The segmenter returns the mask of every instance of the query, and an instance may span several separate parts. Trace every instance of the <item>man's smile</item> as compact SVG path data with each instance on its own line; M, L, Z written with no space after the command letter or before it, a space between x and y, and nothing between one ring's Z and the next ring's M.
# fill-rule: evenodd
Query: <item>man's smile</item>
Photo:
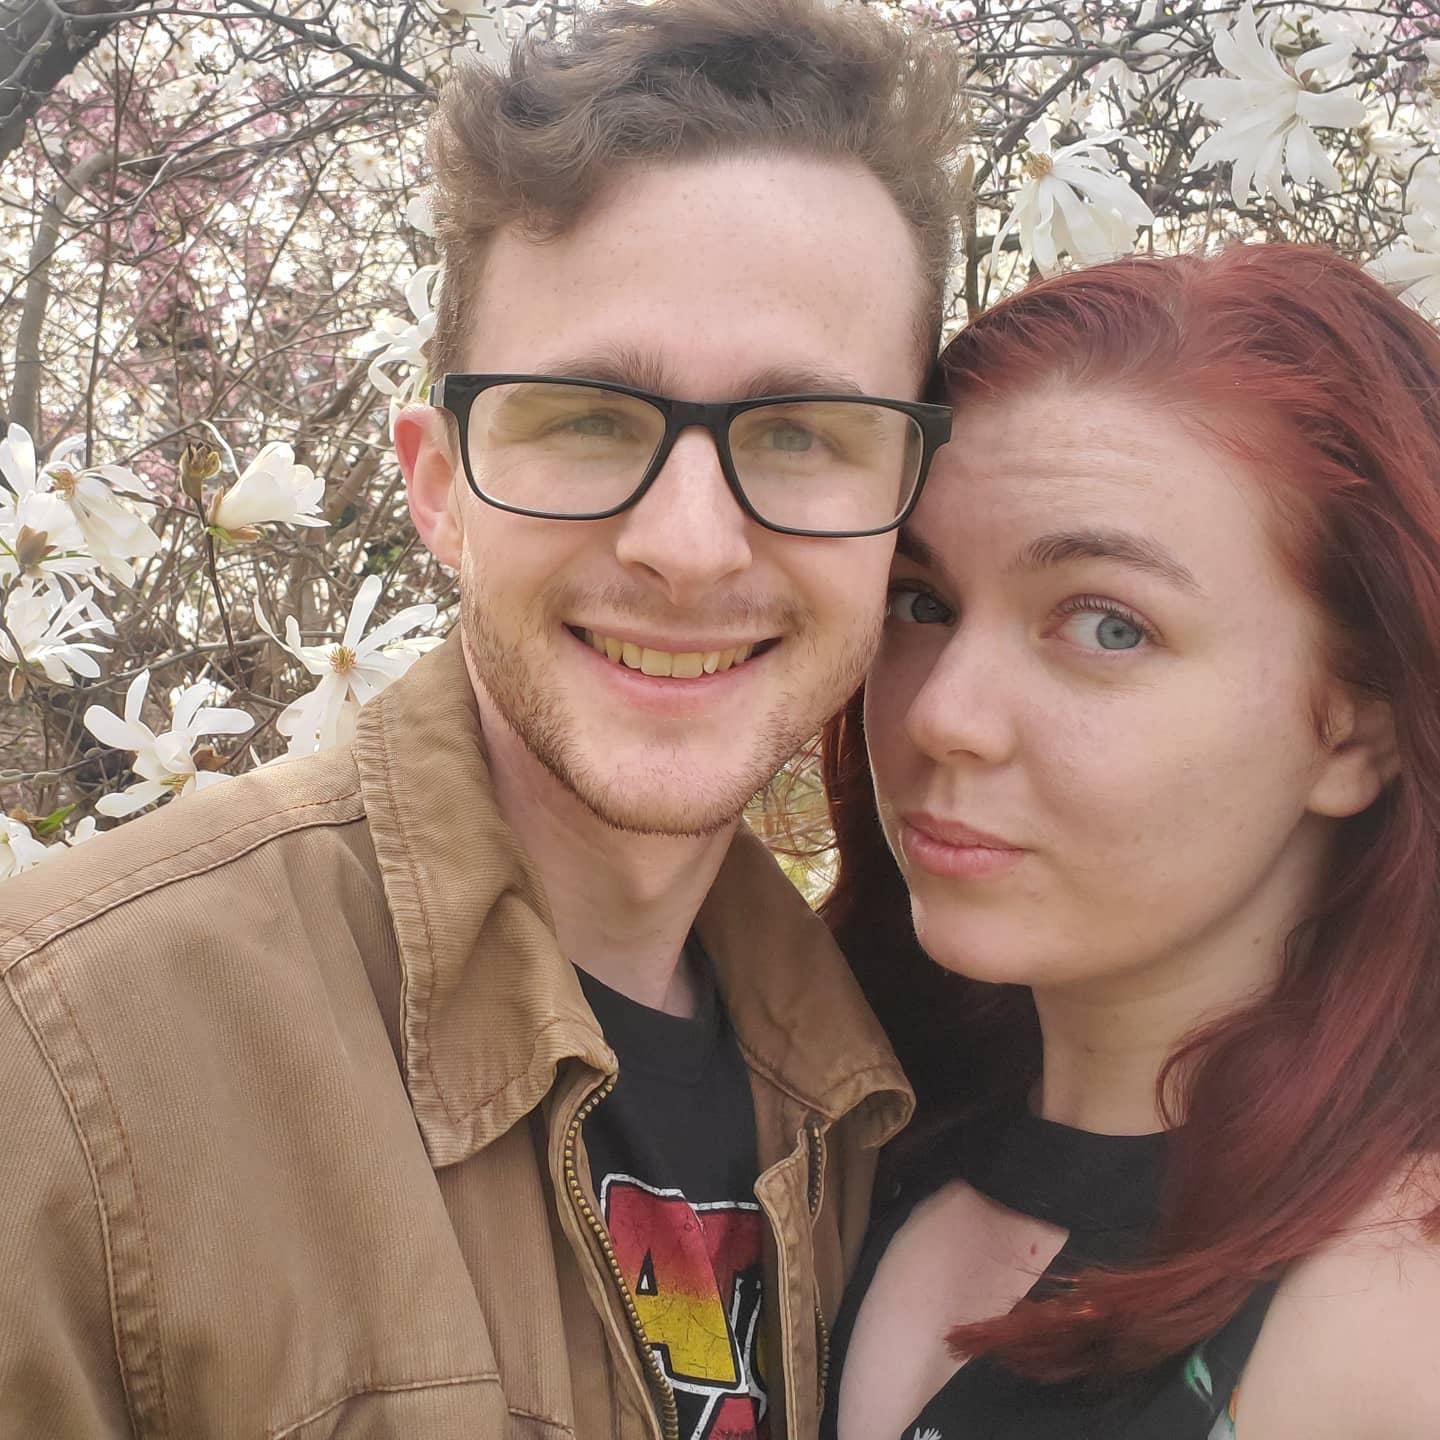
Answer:
M776 638L727 645L713 644L706 648L669 649L646 644L639 639L611 635L587 628L567 626L571 633L613 664L653 677L695 679L737 668L778 643Z

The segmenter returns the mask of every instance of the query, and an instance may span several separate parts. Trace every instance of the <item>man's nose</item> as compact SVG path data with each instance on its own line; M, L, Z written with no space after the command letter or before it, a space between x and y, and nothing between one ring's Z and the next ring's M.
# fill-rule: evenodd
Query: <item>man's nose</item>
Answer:
M659 474L640 501L623 515L615 552L621 563L661 589L672 605L682 609L694 604L717 586L743 572L752 563L751 542L754 524L742 511L725 478L713 438L703 430L693 427L680 435Z

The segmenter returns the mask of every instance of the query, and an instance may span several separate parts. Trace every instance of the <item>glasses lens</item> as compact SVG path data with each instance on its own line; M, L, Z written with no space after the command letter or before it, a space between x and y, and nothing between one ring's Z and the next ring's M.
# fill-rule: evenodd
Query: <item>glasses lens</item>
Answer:
M623 504L640 483L664 436L665 422L662 413L644 400L597 388L546 381L524 381L490 387L476 396L470 411L467 442L471 468L477 488L490 500L539 514L568 517L599 515Z
M754 510L769 523L793 529L842 534L883 529L903 514L916 489L923 452L923 434L917 421L900 411L865 401L820 401L802 400L761 406L742 412L732 420L729 435L731 455L739 483Z

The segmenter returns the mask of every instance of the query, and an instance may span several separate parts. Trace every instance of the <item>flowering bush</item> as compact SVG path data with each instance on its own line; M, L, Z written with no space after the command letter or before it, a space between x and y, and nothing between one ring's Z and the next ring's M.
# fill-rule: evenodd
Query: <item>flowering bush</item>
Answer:
M422 127L433 91L463 45L499 52L525 30L563 28L574 7L559 0L275 0L215 0L201 12L157 0L95 0L62 25L63 0L15 0L0 23L0 95L23 97L0 123L0 879L116 821L247 769L345 741L358 709L440 636L454 613L455 584L414 541L388 439L394 411L421 393L439 283L423 189ZM1418 0L997 4L984 0L868 1L947 34L971 57L976 206L965 224L947 319L954 327L1033 275L1143 249L1167 251L1262 237L1325 243L1363 262L1419 309L1440 321L1440 54L1431 5ZM789 794L816 793L803 771Z

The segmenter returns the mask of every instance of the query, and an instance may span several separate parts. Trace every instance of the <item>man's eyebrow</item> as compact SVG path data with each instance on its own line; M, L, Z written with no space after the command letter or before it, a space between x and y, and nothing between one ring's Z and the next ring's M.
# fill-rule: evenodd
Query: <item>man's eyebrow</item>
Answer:
M606 347L594 351L558 357L538 368L535 373L553 378L578 378L618 384L659 394L668 393L671 377L659 357L628 347Z
M674 378L659 357L626 347L616 347L556 358L534 372L555 378L579 378L619 384L660 394L673 394ZM701 397L713 401L754 399L769 395L827 393L862 395L865 391L853 377L842 371L800 366L773 366L752 375L732 393Z
M1097 530L1081 530L1048 534L1031 541L1023 548L1012 566L1012 570L1049 568L1084 559L1109 559L1157 576L1193 594L1203 594L1202 587L1188 568L1156 541L1121 531Z
M824 394L861 395L866 392L854 378L845 372L805 366L772 366L751 377L733 398L740 400L758 398L769 395L802 394Z

